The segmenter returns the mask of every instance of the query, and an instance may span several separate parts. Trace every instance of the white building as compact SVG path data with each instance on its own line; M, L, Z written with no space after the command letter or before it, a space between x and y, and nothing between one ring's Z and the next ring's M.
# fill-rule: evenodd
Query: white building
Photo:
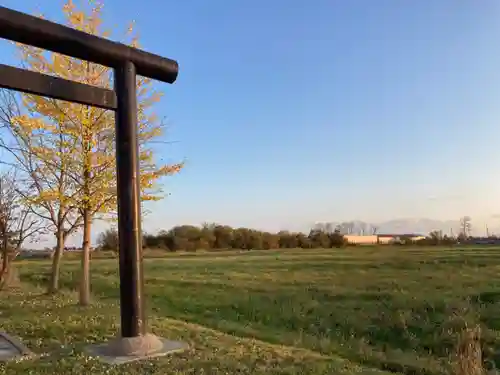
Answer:
M344 237L348 243L360 245L381 244L387 244L396 243L404 239L409 239L413 241L417 241L425 238L426 237L421 235L415 234L377 234L373 235L344 235Z

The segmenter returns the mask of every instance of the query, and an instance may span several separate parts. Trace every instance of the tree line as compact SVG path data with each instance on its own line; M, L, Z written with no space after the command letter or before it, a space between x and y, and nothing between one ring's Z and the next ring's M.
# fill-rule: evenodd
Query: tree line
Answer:
M313 229L307 234L296 232L282 231L274 233L247 228L232 228L231 226L214 224L205 224L200 226L187 225L177 226L167 231L161 231L156 234L144 234L142 241L144 248L159 249L170 251L188 251L220 249L239 249L243 250L293 248L332 248L346 245L345 237L337 231L328 232L322 229ZM99 249L115 251L118 249L118 234L115 228L111 228L101 233L97 241Z
M322 248L337 248L357 245L348 243L346 235L341 232L342 226L334 226L317 225L307 233L286 231L271 232L242 227L236 228L226 225L204 223L200 226L188 225L175 226L169 230L162 230L155 234L144 233L142 237L142 245L144 249L161 249L168 251L226 250L230 249L245 250L261 250L301 248L305 249ZM466 242L472 238L460 234L456 237L445 235L440 231L432 231L424 238L415 240L411 237L405 236L397 237L391 244L396 246L400 245L411 246L448 246ZM100 233L97 240L97 250L118 251L118 232L114 227Z

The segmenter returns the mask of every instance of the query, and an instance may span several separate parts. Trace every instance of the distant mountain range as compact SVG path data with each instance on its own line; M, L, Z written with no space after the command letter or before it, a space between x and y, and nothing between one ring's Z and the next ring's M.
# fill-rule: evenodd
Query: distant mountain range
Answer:
M378 233L416 233L426 235L433 231L441 231L445 234L452 234L457 235L460 230L460 220L448 220L444 221L429 219L395 219L378 224ZM484 227L480 229L484 229Z

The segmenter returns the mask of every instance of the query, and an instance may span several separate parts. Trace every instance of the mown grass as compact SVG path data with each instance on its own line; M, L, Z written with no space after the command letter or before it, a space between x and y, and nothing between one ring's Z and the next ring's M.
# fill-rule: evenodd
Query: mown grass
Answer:
M205 254L201 256L173 256L163 259L146 259L146 285L151 331L164 337L187 341L191 347L189 351L157 360L116 367L104 365L84 355L81 348L88 343L106 341L119 331L117 260L92 260L93 306L85 309L76 306L76 289L78 277L78 261L65 262L62 275L63 294L52 297L43 296L41 287L47 278L50 263L42 261L19 262L17 266L24 284L21 290L0 295L0 328L21 337L34 352L51 352L51 356L32 361L0 365L0 374L58 374L77 373L100 374L304 374L368 373L441 374L457 373L453 361L466 326L480 329L484 366L491 367L500 362L500 280L497 276L500 270L500 248L452 249L358 248L338 250L263 251L244 254Z

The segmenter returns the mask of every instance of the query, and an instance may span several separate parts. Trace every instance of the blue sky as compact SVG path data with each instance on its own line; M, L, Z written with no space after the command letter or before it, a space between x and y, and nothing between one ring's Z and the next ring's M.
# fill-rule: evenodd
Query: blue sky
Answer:
M335 221L355 218L373 222L401 217L428 217L438 219L455 219L461 216L484 217L500 213L500 185L498 141L500 132L500 1L428 0L411 1L389 0L320 0L188 1L150 0L146 1L106 0L104 11L106 25L123 31L129 21L135 19L144 49L179 60L180 77L173 86L164 86L165 99L156 110L170 121L169 139L176 142L162 149L162 159L172 161L187 159L187 165L182 173L165 181L171 196L156 205L145 223L145 229L153 230L183 223L197 224L207 221L271 229L307 227L317 221ZM2 5L30 13L41 11L49 19L61 21L60 1L3 0ZM0 56L2 62L16 63L6 46Z

